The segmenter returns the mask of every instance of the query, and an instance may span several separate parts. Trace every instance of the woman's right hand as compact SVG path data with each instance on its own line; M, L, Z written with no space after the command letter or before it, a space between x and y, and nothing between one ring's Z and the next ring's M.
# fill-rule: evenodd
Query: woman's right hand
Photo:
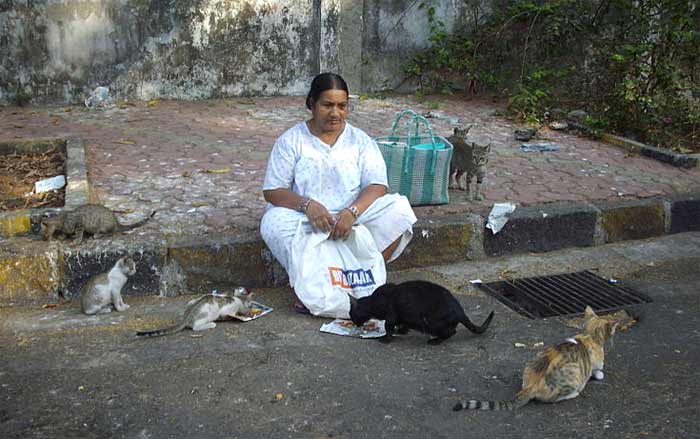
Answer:
M327 233L334 229L333 228L336 220L321 203L311 200L306 209L306 214L315 232L321 231Z

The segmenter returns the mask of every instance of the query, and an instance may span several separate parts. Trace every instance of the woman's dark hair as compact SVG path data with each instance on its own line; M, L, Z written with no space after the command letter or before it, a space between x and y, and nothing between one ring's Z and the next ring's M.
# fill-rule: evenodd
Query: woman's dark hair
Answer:
M349 94L347 85L344 79L340 75L326 72L328 73L322 73L316 76L312 81L309 92L306 99L306 105L309 110L311 110L314 104L322 93L327 90L343 90Z

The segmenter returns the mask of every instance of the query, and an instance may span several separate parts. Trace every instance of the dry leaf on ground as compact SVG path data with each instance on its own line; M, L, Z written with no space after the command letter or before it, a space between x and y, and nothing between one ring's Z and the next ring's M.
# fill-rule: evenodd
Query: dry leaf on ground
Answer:
M228 173L232 170L229 168L220 168L218 169L205 169L200 172L204 173L208 173L219 174Z

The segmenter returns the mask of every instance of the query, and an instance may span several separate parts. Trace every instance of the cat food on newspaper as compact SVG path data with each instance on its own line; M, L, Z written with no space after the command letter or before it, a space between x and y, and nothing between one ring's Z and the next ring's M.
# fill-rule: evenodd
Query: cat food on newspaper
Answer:
M263 316L273 311L273 308L259 303L251 300L249 308L250 308L248 313L244 315L236 314L234 317L239 320L246 322Z
M384 336L386 334L385 327L385 322L381 320L372 319L368 321L362 326L358 327L350 320L337 319L333 321L322 325L319 331L328 333L346 336L362 338L376 338Z

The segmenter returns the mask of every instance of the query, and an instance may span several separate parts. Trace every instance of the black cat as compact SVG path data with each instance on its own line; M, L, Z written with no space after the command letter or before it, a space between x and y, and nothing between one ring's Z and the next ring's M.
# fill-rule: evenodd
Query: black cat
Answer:
M410 329L416 330L436 336L428 341L429 344L438 344L455 334L457 325L461 323L473 333L480 334L487 329L495 313L490 314L481 326L475 326L468 318L459 302L448 290L441 286L427 281L410 281L399 284L386 284L376 289L371 296L356 299L351 297L350 317L355 325L361 325L371 318L385 320L386 342L390 339L395 328L399 334L404 334Z

